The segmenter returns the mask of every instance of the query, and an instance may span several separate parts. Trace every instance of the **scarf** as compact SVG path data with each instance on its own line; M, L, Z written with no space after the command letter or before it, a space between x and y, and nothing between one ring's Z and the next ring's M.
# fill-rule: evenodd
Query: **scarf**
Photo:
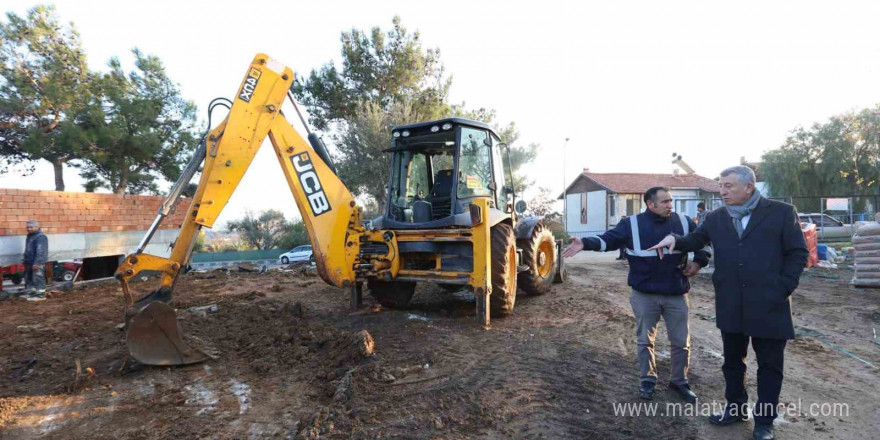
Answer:
M736 206L726 205L726 210L732 219L734 227L739 237L742 238L744 230L742 219L746 216L750 216L758 204L761 198L760 192L756 189L755 189L754 193L745 204Z

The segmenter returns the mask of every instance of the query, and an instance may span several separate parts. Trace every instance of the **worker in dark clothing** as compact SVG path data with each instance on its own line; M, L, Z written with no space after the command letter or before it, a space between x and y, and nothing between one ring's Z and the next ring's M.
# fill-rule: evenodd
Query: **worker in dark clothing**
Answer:
M26 224L27 234L23 259L25 270L25 287L28 301L42 301L46 299L46 289L45 266L48 259L48 237L40 230L37 220L28 220Z
M695 219L698 226L705 223L705 219L709 212L707 211L705 202L699 202L697 206L698 213Z
M688 299L686 294L690 288L688 277L695 275L708 263L707 250L693 251L693 261L689 261L689 254L676 252L673 258L660 259L657 253L645 250L669 234L680 231L687 233L696 229L696 225L690 218L672 211L672 198L667 187L653 187L643 194L648 210L618 223L614 229L596 237L573 240L563 253L563 257L570 257L582 250L609 251L625 248L629 265L628 284L632 289L630 300L636 320L636 329L638 348L638 362L640 370L639 397L652 400L657 380L654 342L660 317L664 319L672 348L671 359L671 379L669 386L686 401L693 404L698 399L688 383L689 355Z

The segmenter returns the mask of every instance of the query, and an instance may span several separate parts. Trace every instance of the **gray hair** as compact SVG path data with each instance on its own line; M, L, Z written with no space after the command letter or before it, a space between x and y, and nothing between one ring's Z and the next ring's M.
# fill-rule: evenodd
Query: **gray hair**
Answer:
M739 182L745 185L749 183L756 184L756 176L753 170L747 166L741 165L730 167L721 172L721 177L727 177L728 175L735 174Z

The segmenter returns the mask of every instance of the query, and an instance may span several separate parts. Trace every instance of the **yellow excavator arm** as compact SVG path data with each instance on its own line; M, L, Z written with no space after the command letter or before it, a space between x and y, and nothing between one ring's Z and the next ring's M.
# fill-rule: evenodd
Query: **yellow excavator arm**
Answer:
M421 280L465 284L473 288L477 297L478 321L488 326L489 318L488 303L491 290L489 198L476 198L470 208L470 224L461 227L435 230L377 230L363 226L355 199L336 173L324 146L316 135L309 133L307 142L290 124L280 109L286 98L296 107L289 90L295 76L290 69L264 54L258 54L250 65L224 120L206 134L193 157L184 169L136 252L123 259L115 275L122 285L125 298L126 339L131 355L141 363L155 365L179 365L203 361L207 355L183 342L174 309L169 304L178 275L187 264L200 228L213 226L267 136L270 140L303 220L313 247L318 274L329 285L351 288L353 306L360 303L362 280L383 282ZM399 242L459 242L473 244L473 271L439 271L443 255L436 256L436 270L403 269ZM156 230L178 200L183 189L202 166L199 184L168 259L142 253ZM144 271L161 272L160 287L135 301L130 282ZM510 264L516 261L515 249L511 248ZM266 187L267 196L271 197L275 189ZM516 274L514 269L510 283L514 287Z
M127 340L133 355L142 362L161 365L197 362L205 358L202 354L189 348L180 338L174 311L168 306L176 279L189 260L196 237L202 227L212 227L229 200L268 134L309 236L320 277L329 284L340 287L350 287L356 280L355 265L368 266L375 275L396 276L397 266L391 264L396 246L390 242L387 261L375 255L368 261L358 262L361 237L367 240L376 233L364 232L355 199L327 162L326 150L318 151L291 126L280 110L294 78L292 70L261 53L253 60L224 121L210 131L176 184L137 251L122 262L115 275L122 285L126 303ZM203 169L197 190L168 259L142 253L156 229L178 199L181 192L203 162ZM142 271L157 271L162 273L160 288L135 301L128 283ZM266 188L269 197L275 189Z

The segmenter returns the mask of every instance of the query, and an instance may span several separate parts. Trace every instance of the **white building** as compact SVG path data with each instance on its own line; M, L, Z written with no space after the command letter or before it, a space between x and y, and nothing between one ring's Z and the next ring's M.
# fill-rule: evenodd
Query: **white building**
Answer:
M597 235L615 227L622 217L640 213L646 209L643 200L644 193L652 187L659 186L669 187L674 200L674 210L692 217L696 216L698 202L703 201L710 210L721 205L718 181L694 174L592 173L585 169L568 187L565 194L567 233L574 237L583 237Z

